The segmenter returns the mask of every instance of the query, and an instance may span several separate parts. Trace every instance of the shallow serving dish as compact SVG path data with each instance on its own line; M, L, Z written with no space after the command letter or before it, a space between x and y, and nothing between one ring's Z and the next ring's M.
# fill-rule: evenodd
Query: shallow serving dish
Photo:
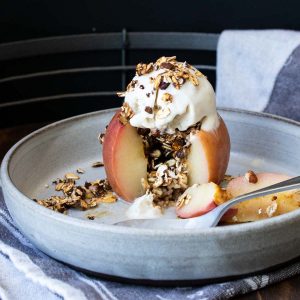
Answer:
M81 181L105 177L103 168L90 168L93 162L101 160L101 148L97 139L97 134L103 130L116 110L108 110L83 115L58 122L43 128L29 135L15 145L6 155L1 166L1 178L5 201L11 214L21 231L41 250L54 258L71 265L91 272L130 279L170 281L185 280L206 280L251 273L277 265L299 256L300 242L300 210L266 220L252 223L206 229L184 230L155 230L112 226L111 223L122 218L123 211L128 205L121 200L114 204L104 204L92 211L81 211L71 210L68 216L48 210L31 200L53 194L53 188L45 188L52 180L80 167L87 172L81 176ZM300 165L300 123L264 114L219 109L228 127L232 143L231 157L228 174L239 175L250 169L257 171L282 172L292 175L299 175ZM87 220L88 212L97 215L95 220Z

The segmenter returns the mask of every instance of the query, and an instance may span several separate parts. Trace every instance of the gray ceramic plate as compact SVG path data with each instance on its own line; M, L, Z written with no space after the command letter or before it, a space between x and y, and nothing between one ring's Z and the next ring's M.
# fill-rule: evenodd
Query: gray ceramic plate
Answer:
M122 200L114 204L101 205L91 213L97 216L93 221L86 218L88 212L72 211L68 216L53 212L37 204L30 199L53 194L53 188L46 189L44 184L51 184L52 180L80 167L87 170L81 180L89 180L105 176L102 169L91 168L91 163L101 160L101 148L97 139L98 133L104 130L115 110L109 110L84 115L61 121L41 129L24 138L9 151L3 161L1 169L2 184L6 203L12 216L20 229L36 246L49 255L68 264L93 272L132 279L153 280L198 280L240 275L264 269L287 261L299 256L300 242L300 210L267 220L252 223L201 230L156 230L120 227L108 225L112 222L123 218L123 213L127 206ZM247 170L284 172L295 176L300 169L300 124L268 115L239 111L219 110L225 120L230 132L232 143L231 159L228 173L236 175L243 173Z

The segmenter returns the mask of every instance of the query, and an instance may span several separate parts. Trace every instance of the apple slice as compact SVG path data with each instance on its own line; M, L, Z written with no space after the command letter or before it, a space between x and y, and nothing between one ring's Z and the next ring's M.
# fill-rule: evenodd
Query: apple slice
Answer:
M231 223L234 222L249 222L267 218L289 212L299 207L300 199L300 195L294 191L287 191L253 199L243 202L233 207L237 209L234 216L223 217L222 221ZM227 187L227 195L229 199L245 194L288 179L292 177L284 174L270 173L256 173L257 183L252 183L244 176L238 177L230 181Z
M118 194L122 198L127 201L132 201L136 198L144 194L144 190L141 183L142 178L147 178L147 160L144 153L144 149L142 139L138 134L136 129L129 124L123 125L119 120L119 116L120 112L117 112L113 118L107 128L103 145L103 157L106 174L109 182L114 192Z
M291 178L290 176L284 174L274 173L259 173L255 174L257 178L257 179L256 183L251 183L247 178L247 172L245 176L241 176L233 179L229 182L227 188L226 188L228 196L231 198L239 196L259 189L287 180Z
M219 126L215 130L209 131L200 130L191 136L191 145L189 154L187 158L189 179L189 185L211 182L220 183L223 179L228 165L230 152L230 138L225 124L222 118L219 116Z
M222 201L220 199L224 197L224 193L220 187L211 181L210 183L200 184L195 184L187 189L178 199L176 205L176 212L179 217L184 218L190 218L200 216L208 212L218 206L215 204Z

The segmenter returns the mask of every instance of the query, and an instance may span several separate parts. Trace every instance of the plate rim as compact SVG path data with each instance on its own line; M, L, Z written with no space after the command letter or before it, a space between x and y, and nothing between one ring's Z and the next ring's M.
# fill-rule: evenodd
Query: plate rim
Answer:
M34 131L23 138L11 147L4 157L1 166L1 170L0 177L2 190L14 195L22 205L28 206L37 213L54 220L60 222L73 226L78 226L102 232L106 232L124 234L151 236L173 236L184 235L193 236L200 235L218 236L221 234L240 234L244 232L264 230L268 227L272 227L281 226L281 222L292 222L300 217L300 210L296 210L285 214L268 219L252 222L240 224L236 224L233 226L223 226L211 228L181 229L174 230L170 229L153 229L126 227L112 225L93 222L89 220L84 220L50 210L36 203L31 199L22 193L15 185L10 177L9 170L10 163L16 151L24 144L33 138L48 131L50 129L65 124L78 121L93 116L104 113L109 113L117 111L119 107L109 109L96 111L75 116L54 122L39 129ZM238 109L226 108L218 107L218 111L223 112L221 111L243 115L248 115L265 119L270 119L300 128L300 122L283 117L271 114ZM5 197L4 195L4 201L6 201Z

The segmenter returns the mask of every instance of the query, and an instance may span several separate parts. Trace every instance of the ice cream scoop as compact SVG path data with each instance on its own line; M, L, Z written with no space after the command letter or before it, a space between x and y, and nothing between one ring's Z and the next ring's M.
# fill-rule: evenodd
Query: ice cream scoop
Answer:
M129 85L125 94L125 101L133 111L134 115L130 120L130 124L135 127L142 128L157 129L163 132L174 133L176 129L183 131L202 120L202 129L208 131L213 130L219 126L219 119L216 110L215 94L213 88L205 76L199 71L185 62L177 62L174 56L169 58L163 57L154 63L138 65L137 73Z

